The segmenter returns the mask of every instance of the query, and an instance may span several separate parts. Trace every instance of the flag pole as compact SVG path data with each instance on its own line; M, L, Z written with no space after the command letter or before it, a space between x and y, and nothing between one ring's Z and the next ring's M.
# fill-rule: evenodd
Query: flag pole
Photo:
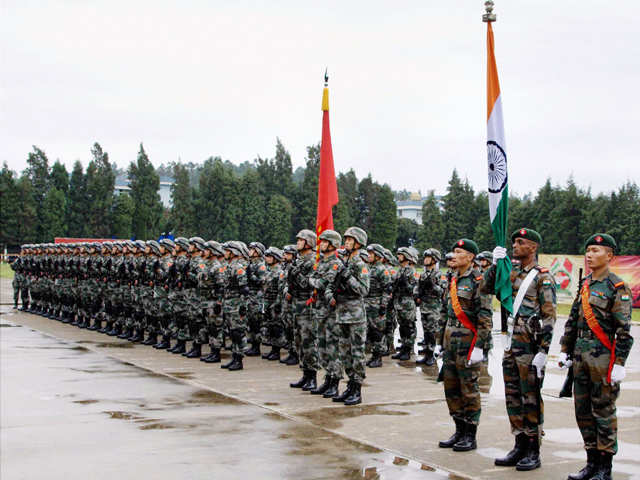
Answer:
M495 22L497 18L495 13L493 13L494 2L491 0L487 0L484 4L486 13L482 15L482 20L486 23L490 23Z

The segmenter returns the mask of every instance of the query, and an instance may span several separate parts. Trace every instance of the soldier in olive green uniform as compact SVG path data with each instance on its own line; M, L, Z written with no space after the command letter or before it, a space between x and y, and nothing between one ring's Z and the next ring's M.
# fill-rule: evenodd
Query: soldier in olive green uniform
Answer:
M424 364L431 367L435 362L433 354L437 342L436 338L440 325L440 313L442 306L442 300L443 288L439 263L441 259L441 253L436 249L430 248L424 251L423 256L424 271L420 276L417 287L416 303L420 309L420 314L424 337L424 350L418 353L423 353L424 357L416 361L417 364Z
M26 255L26 245L22 245L20 255L13 260L10 264L11 269L14 271L14 277L12 283L13 289L14 309L17 309L21 291L23 291L25 280L23 260ZM26 302L26 298L23 298L23 306Z
M151 248L153 256L149 258L147 263L151 271L152 279L149 284L152 289L153 296L150 304L152 320L147 323L147 330L149 335L157 334L161 332L163 337L162 341L154 347L158 349L168 349L170 345L171 334L170 321L172 317L172 310L170 302L170 291L171 273L175 267L175 259L172 254L175 247L175 243L169 239L165 238L158 242L152 240L148 242Z
M313 294L309 301L314 304L313 313L316 324L318 339L318 353L320 365L325 371L324 382L316 388L310 390L311 394L322 395L326 398L331 398L337 395L339 381L342 377L342 368L339 351L339 343L340 333L337 323L335 307L329 304L334 297L334 287L336 276L344 263L337 257L337 249L340 248L342 239L339 233L333 230L325 230L320 235L318 248L322 254L319 261L314 267L313 272L310 277L309 282L313 288Z
M539 266L536 261L538 249L542 241L541 237L535 230L522 228L512 234L513 257L520 260L520 265L512 270L510 275L514 300L522 287L527 289L520 305L514 304L518 311L514 312L513 331L509 347L505 352L502 362L506 404L512 433L515 437L515 446L505 457L496 459L495 464L499 466L516 466L517 470L530 470L540 467L539 445L541 440L543 419L543 404L540 390L544 377L544 367L550 346L556 318L556 296L554 279L547 269ZM494 294L496 275L495 263L485 272L481 292L488 294ZM496 262L506 256L506 248L497 246L491 258Z
M288 356L280 360L280 362L289 365L297 365L299 361L298 352L297 353L294 337L294 329L293 308L291 303L286 300L289 286L288 279L289 272L295 263L297 256L297 252L296 245L286 245L283 249L283 258L284 256L283 271L284 277L279 288L281 315L285 332L285 337L287 342Z
M250 292L247 308L248 324L248 341L252 347L244 354L247 356L260 356L261 332L262 320L264 313L264 287L267 276L267 268L264 259L265 246L259 242L251 242L249 245L249 262L247 267L248 285Z
M378 368L382 366L382 357L386 349L385 331L387 318L387 313L391 297L392 281L390 273L383 261L385 254L384 247L379 244L372 244L367 247L367 262L370 268L370 285L368 293L365 299L367 322L367 335L371 350L371 359L367 362L367 366L371 368Z
M289 384L293 388L301 388L306 391L315 389L317 385L316 377L319 366L317 344L317 333L314 323L312 312L313 305L308 301L312 295L312 289L309 280L315 261L314 249L316 245L316 236L314 232L306 228L297 233L297 249L299 254L297 260L288 273L288 284L287 299L293 309L295 345L303 367L303 375L299 381Z
M401 346L399 352L392 356L393 359L404 360L408 360L413 352L413 348L416 336L416 307L414 297L419 275L415 270L415 266L418 261L418 253L413 247L402 247L398 249L397 255L401 266L393 286L392 294L394 306L398 321L399 327Z
M272 361L280 360L280 350L286 347L286 340L284 327L282 317L282 313L280 289L285 275L281 265L283 258L283 251L276 247L269 247L266 251L264 256L267 267L267 273L265 282L264 301L264 325L271 351L263 354L261 358Z
M449 411L456 425L456 431L448 440L439 442L440 448L452 448L456 451L468 451L476 448L476 434L481 412L481 406L478 377L483 356L483 347L492 330L492 309L490 296L482 293L479 287L483 278L480 271L473 267L473 258L478 252L478 247L472 240L462 239L454 244L452 266L455 270L448 289L446 305L442 310L445 332L437 337L443 340L443 344L436 346L435 355L443 354L443 371L445 395Z
M206 316L205 309L207 308L203 296L203 285L202 280L205 276L211 263L208 259L209 251L205 246L205 241L200 237L193 237L189 239L190 245L191 258L186 277L186 283L188 287L189 295L186 297L189 305L188 313L189 323L189 338L193 339L192 347L189 351L181 354L188 358L201 358L201 346L209 342L205 335L207 331L206 326Z
M217 363L221 362L220 351L223 345L224 336L223 338L224 321L222 305L223 304L227 273L226 272L226 264L223 264L225 251L220 243L213 241L209 241L205 243L205 248L211 252L208 269L200 279L201 285L201 291L203 296L206 312L206 333L211 353L200 360L206 363Z
M386 347L383 353L383 356L387 356L394 352L395 352L395 346L394 337L397 326L397 317L392 297L388 303L385 319L385 345ZM384 248L384 262L390 274L392 290L398 275L398 269L399 263L390 250Z
M561 352L558 365L567 368L573 361L575 414L587 454L587 464L579 473L568 475L570 480L592 479L597 480L611 480L612 458L617 452L617 430L616 401L619 395L621 382L626 374L624 366L632 346L633 339L630 333L632 306L632 297L630 288L622 279L610 272L609 265L617 247L614 237L600 232L592 236L586 242L586 264L592 272L584 278L572 307L561 342Z

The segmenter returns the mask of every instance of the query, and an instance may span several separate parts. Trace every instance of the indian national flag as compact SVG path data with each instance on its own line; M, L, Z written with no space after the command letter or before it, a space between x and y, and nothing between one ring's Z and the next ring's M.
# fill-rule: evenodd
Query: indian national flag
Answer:
M506 246L508 217L508 175L506 147L503 122L502 100L494 51L494 40L491 22L487 22L487 118L488 178L488 193L491 225L496 244L500 246ZM512 312L512 291L510 278L511 262L509 258L498 261L496 275L495 292L498 299L508 311Z

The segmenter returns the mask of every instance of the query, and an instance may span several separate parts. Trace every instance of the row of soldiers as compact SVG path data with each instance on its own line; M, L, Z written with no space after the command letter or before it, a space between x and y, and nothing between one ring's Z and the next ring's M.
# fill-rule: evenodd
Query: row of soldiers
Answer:
M366 231L352 226L342 235L330 229L317 236L310 230L299 231L296 243L281 250L256 243L228 242L223 245L198 238L97 244L28 246L13 265L17 275L13 285L22 290L23 308L135 341L156 345L172 351L200 358L202 345L209 343L212 353L200 359L216 363L226 334L232 339L232 361L222 367L241 370L243 355L259 355L261 341L273 347L263 358L280 360L280 349L289 348L289 355L281 362L302 367L302 379L289 385L351 406L362 401L361 386L365 376L365 346L371 349L368 367L377 368L394 347L393 336L397 321L401 341L394 359L409 360L416 337L416 312L419 308L424 332L424 357L416 362L430 364L442 357L441 373L449 412L456 426L454 434L438 446L459 451L474 450L481 409L478 379L491 344L492 295L497 292L497 269L507 250L502 247L481 254L472 239L459 239L446 256L448 274L439 273L440 252L430 248L423 253L423 274L417 274L418 252L410 246L398 249L395 257L380 244L367 245ZM576 416L585 444L588 461L584 469L568 479L611 479L611 458L617 452L615 403L625 371L623 367L633 342L630 332L631 298L629 286L607 269L617 247L611 235L595 234L586 241L586 262L592 272L581 284L561 341L560 367L573 366ZM542 384L556 317L555 281L548 271L537 264L537 252L543 240L536 231L523 227L512 234L513 268L509 276L514 297L503 361L507 413L516 444L505 457L496 459L495 464L529 471L539 467L543 419ZM349 379L345 391L337 392L344 371ZM324 369L324 383L318 386L315 374ZM191 351L186 352L186 341L193 340Z

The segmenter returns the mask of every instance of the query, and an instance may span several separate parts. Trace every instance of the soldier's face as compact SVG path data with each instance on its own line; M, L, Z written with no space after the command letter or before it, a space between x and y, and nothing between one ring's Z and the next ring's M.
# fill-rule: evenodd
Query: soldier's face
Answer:
M369 263L374 263L376 259L376 257L374 253L370 251L369 253L368 251L368 259Z
M268 265L273 265L274 261L274 257L273 257L270 255L266 255L265 257L265 261L267 264Z
M514 241L512 246L513 250L513 257L520 259L527 258L534 254L537 249L537 244L530 240L522 238L516 238Z
M321 252L325 252L328 251L330 245L328 240L322 239L319 244L319 248Z
M428 267L432 265L433 265L433 260L431 257L427 256L428 257L425 257L423 261L423 265Z
M472 263L474 256L472 253L465 250L461 248L456 248L453 250L454 256L452 262L452 267L457 268L468 267Z
M356 243L354 238L352 237L346 237L344 242L344 246L346 250L350 252L354 250L355 248Z
M231 256L231 254L229 250L225 250L224 257L225 260L229 260Z
M304 239L300 238L298 238L296 242L296 247L298 251L302 251L302 250L306 249L306 242Z
M588 267L592 270L597 270L602 268L606 266L612 259L614 255L612 250L608 247L597 245L590 245L587 249L585 255L586 262Z
M257 255L257 250L255 248L251 247L249 250L249 256L252 257L256 257Z
M285 253L284 255L285 261L290 263L291 262L293 261L293 254L291 253Z
M190 244L188 248L188 252L190 253L194 253L195 251L195 246Z

